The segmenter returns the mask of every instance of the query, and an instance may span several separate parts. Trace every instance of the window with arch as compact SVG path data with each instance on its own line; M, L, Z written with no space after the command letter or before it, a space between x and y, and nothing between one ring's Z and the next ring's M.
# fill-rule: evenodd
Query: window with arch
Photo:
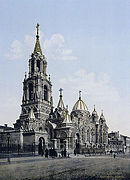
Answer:
M83 129L82 127L82 141L86 140L85 139L84 127Z
M40 69L40 60L37 60L37 70L39 73Z
M43 74L45 74L45 66L43 61Z
M32 58L31 63L31 72L34 73L34 60Z
M90 142L90 132L91 131L87 130L87 141Z
M33 84L31 83L29 83L29 100L33 100Z
M48 89L46 85L44 85L44 100L47 101L48 101Z

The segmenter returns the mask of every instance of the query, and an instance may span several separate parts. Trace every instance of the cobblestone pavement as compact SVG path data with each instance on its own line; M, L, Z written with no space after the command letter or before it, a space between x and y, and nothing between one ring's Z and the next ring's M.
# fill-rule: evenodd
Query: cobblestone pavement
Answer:
M28 157L16 158L12 158L10 164L7 163L7 159L0 159L0 180L33 180L45 180L47 179L52 180L57 179L70 180L91 179L100 180L98 179L105 180L109 179L114 180L118 180L122 179L126 180L130 180L130 159L126 158L118 157L114 159L113 157L107 156L98 156L86 157L82 155L80 155L76 157L75 156L71 156L71 158L60 158L62 159L56 158L58 159L51 158L47 159L43 157L35 156L37 157Z

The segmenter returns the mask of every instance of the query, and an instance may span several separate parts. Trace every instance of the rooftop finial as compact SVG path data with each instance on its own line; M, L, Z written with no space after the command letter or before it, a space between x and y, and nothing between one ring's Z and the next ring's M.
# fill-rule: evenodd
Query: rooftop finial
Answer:
M40 26L38 22L36 27L37 29L37 35L36 36L38 40L39 38L39 26Z
M79 91L79 99L81 99L81 91Z
M59 89L60 93L60 96L62 96L63 89L61 88Z
M36 41L35 48L34 49L34 53L40 52L41 56L42 54L42 52L39 39L39 26L40 26L37 22L36 30L37 28Z

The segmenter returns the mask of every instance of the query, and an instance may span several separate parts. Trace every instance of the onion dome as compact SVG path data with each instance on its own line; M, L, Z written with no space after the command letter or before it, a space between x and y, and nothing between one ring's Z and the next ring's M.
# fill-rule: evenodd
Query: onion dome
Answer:
M79 99L75 104L73 107L72 111L79 110L83 110L87 111L88 109L86 105L82 99L81 98L81 91L79 91Z
M94 109L92 113L92 116L97 117L98 115L96 109L95 111L95 106L94 104Z
M57 108L59 108L63 110L65 109L64 102L63 103L62 93L63 89L60 88L59 92L60 90L60 97Z

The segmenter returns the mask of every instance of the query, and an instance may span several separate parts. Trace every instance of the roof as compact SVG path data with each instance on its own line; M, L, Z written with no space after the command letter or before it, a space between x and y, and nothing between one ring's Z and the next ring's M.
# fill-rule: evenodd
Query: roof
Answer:
M42 54L42 50L40 45L39 36L39 25L38 23L36 27L37 29L36 42L34 50L34 53L39 52L40 52L41 56Z
M85 103L81 98L81 91L79 91L79 97L78 101L74 104L72 111L79 110L83 110L88 111L88 109Z
M57 108L61 108L63 111L65 108L62 96L62 91L64 91L60 88L59 92L60 90L60 98L58 103Z

